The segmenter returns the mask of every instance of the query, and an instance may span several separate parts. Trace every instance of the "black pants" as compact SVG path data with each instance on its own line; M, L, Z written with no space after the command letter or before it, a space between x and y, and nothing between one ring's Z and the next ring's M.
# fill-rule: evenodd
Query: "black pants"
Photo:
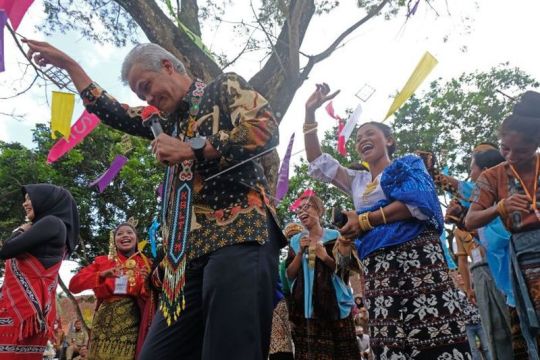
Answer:
M273 307L273 298L278 272L278 255L282 233L269 215L269 239L263 246L256 243L247 243L224 247L204 256L191 261L187 265L185 290L186 307L177 321L169 327L159 311L154 319L138 360L171 359L194 360L225 360L266 360L268 355Z

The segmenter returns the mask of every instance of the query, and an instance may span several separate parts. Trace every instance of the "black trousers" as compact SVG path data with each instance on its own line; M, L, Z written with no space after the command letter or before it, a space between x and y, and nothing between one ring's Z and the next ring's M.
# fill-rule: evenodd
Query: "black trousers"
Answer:
M269 240L263 245L251 242L225 247L189 262L187 266L185 288L186 308L174 324L168 326L159 310L154 319L138 360L170 359L193 360L266 360L268 355L272 320L274 291L278 274L278 254L283 235L271 216L268 216Z

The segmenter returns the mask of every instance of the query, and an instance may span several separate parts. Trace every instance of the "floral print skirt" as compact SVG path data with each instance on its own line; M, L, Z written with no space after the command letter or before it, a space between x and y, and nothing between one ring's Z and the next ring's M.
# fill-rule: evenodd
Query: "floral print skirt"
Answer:
M365 274L365 294L364 301L368 310L371 345L377 360L403 360L407 359L452 360L470 359L471 355L465 330L466 318L462 311L457 292L449 276L449 270L443 254L438 235L433 231L425 231L415 239L405 243L379 250L365 258L362 262Z

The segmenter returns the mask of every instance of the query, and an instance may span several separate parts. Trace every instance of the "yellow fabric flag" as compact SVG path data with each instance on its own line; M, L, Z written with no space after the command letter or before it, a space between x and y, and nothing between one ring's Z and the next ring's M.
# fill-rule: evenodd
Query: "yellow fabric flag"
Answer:
M137 245L137 247L138 251L142 252L148 243L148 240L144 240L140 241Z
M439 62L430 53L426 51L424 55L409 78L402 90L398 93L390 107L383 121L384 121L396 111L400 108L403 103L410 98L415 91L424 80L427 76L437 64Z
M60 132L65 138L69 138L71 129L71 121L74 109L75 97L74 93L68 93L53 91L52 97L51 114L51 135L53 139L56 139L56 131Z

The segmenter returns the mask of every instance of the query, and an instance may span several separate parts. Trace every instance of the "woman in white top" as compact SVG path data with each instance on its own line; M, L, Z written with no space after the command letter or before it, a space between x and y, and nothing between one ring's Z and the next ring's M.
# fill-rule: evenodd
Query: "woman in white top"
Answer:
M329 95L330 90L327 84L320 84L306 103L306 117L304 127L307 158L310 163L310 176L333 184L349 194L353 200L356 210L346 212L348 222L339 230L345 239L340 241L339 250L342 255L348 255L354 243L364 266L365 276L365 303L369 313L371 345L377 359L469 359L470 353L464 326L464 316L459 305L458 296L448 274L448 269L438 237L443 229L443 219L434 184L419 157L411 155L392 160L396 145L389 127L381 123L373 122L363 124L358 128L356 138L356 149L362 158L369 166L370 171L358 171L345 168L329 155L322 153L316 132L315 111L325 102L336 96L337 92Z

